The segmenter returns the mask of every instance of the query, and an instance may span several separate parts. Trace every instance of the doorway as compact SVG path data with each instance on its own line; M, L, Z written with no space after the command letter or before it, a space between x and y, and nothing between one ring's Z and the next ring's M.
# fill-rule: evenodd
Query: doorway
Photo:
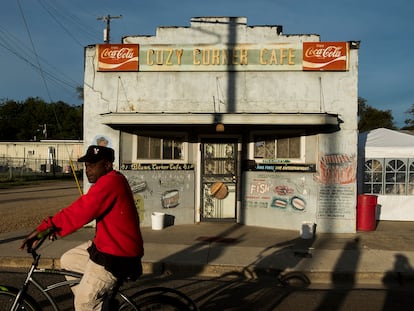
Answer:
M238 151L238 144L237 139L230 139L210 140L206 139L201 141L201 221L223 221L221 220L236 221L236 215L237 193L238 171L237 159Z

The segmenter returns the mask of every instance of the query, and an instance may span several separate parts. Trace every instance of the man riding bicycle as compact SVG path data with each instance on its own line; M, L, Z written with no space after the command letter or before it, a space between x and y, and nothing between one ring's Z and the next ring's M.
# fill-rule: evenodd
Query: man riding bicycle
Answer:
M118 279L129 277L135 279L142 273L141 257L143 256L143 242L140 229L139 218L132 193L127 180L121 173L113 169L114 149L102 146L90 145L85 155L78 159L78 162L85 162L85 171L89 182L93 184L87 193L80 197L70 205L42 222L22 243L21 249L30 248L36 243L38 234L50 228L54 228L57 235L61 237L68 235L92 221L96 219L96 232L92 241L88 241L66 252L61 258L61 268L81 272L83 276L79 285L72 288L75 296L74 303L76 311L83 310L101 310L104 296L114 287Z

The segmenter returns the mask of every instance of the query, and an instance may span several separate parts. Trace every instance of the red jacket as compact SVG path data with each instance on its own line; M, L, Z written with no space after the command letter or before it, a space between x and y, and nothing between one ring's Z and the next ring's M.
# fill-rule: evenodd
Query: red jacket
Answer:
M37 228L38 231L42 231L52 226L52 225L59 229L58 235L63 237L73 232L92 221L96 219L96 233L93 241L99 251L105 253L117 256L132 257L143 256L143 243L139 223L139 218L132 193L127 180L121 173L114 170L100 177L96 183L91 187L87 193L83 195L69 206L60 211L52 217L43 221Z

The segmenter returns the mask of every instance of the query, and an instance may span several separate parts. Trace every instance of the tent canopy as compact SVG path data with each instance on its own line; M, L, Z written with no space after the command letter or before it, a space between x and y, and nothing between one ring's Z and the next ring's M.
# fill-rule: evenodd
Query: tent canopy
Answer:
M358 139L358 153L361 158L414 158L414 136L412 135L384 128L379 128L377 129L360 133Z

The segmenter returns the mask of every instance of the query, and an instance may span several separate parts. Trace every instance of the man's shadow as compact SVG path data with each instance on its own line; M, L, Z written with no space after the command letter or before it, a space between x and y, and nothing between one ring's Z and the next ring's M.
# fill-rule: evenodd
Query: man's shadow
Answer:
M331 278L332 284L332 288L326 294L316 310L318 311L329 310L333 311L338 310L342 310L343 306L342 306L345 301L348 294L353 288L356 283L356 276L355 274L361 253L360 250L360 242L359 237L346 243L346 244L338 260L335 265Z
M414 270L410 264L408 259L405 255L401 254L396 254L394 264L393 270L387 271L382 280L383 283L387 290L387 294L384 303L382 311L395 310L403 310L407 303L412 302L412 295L413 289L412 287L414 279Z

